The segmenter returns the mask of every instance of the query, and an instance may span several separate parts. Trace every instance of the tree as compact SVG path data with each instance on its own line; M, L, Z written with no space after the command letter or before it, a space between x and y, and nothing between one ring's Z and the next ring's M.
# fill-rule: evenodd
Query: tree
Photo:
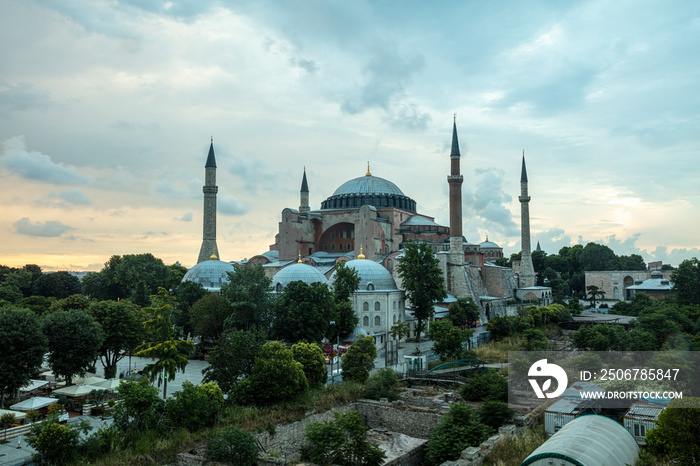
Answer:
M71 463L77 456L77 451L79 444L79 432L70 428L69 426L53 422L48 422L31 441L30 445L37 451L36 456L40 464L55 464L59 465Z
M209 366L203 370L204 382L216 382L224 392L228 393L239 380L251 375L256 358L266 341L266 333L261 329L253 327L249 331L232 329L225 333L217 342L209 353Z
M390 330L390 334L394 340L401 340L404 336L408 336L410 332L410 328L404 320L393 325Z
M0 310L0 342L2 342L2 357L0 357L0 407L4 407L4 398L7 391L15 390L29 383L30 377L38 371L42 364L44 355L47 349L47 340L41 329L41 325L35 313L25 309L7 308Z
M257 444L255 438L251 433L241 430L235 426L228 426L221 430L221 435L211 440L208 445L207 456L213 460L243 466L252 466L256 465L259 454Z
M6 412L5 414L0 415L0 428L5 429L5 441L7 441L7 429L17 422L16 415L10 412Z
M298 342L291 347L294 360L300 363L310 386L317 386L325 384L328 377L328 373L325 364L325 360L322 348L316 343L312 343Z
M234 391L240 395L241 401L245 399L251 399L258 404L262 405L295 398L308 389L308 382L303 370L302 364L294 360L292 352L279 342L269 342L264 344L255 360L254 366L250 377L240 382Z
M143 341L144 335L143 323L139 317L139 310L137 306L127 301L100 301L93 303L90 307L90 313L100 325L104 333L105 337L100 349L100 357L103 365L106 379L116 377L117 364L124 356L124 351L131 351Z
M234 313L232 306L217 293L209 293L196 302L190 309L190 318L193 324L194 333L201 336L203 340L214 341L218 339L224 330L224 322Z
M449 358L457 358L462 352L464 342L469 338L469 332L462 330L454 326L450 320L447 319L435 320L431 325L429 332L429 338L434 341L432 350L441 360L445 360Z
M176 392L167 400L166 407L166 416L174 426L183 427L192 432L194 432L203 428L213 426L216 421L219 410L223 409L224 401L223 393L216 383L212 383L196 386L188 381L184 381L182 390Z
M448 312L448 318L455 326L460 327L469 323L476 323L480 318L480 311L478 306L470 296L465 298L458 298L456 302L451 305Z
M193 304L209 293L201 284L188 281L183 281L174 290L175 299L173 313L172 317L174 325L182 329L182 333L185 337L194 332L194 328L190 316L190 310Z
M325 466L331 465L350 466L362 465L371 466L383 464L386 456L384 452L375 445L371 444L367 439L367 434L369 427L365 426L357 411L351 411L344 414L333 412L335 419L321 423L313 422L308 425L306 431L307 444L302 446L300 453L302 460Z
M65 271L59 271L41 275L32 285L32 294L47 297L65 298L72 295L81 293L81 287L80 280L76 277Z
M590 297L591 305L595 307L597 295L598 296L600 296L603 300L605 296L605 291L599 289L599 287L595 285L590 285L588 286L587 287L588 293L587 293Z
M48 340L48 348L49 352L48 363L54 373L64 377L69 385L74 375L83 375L98 357L101 346L104 340L104 334L101 327L94 318L78 310L59 311L49 315L43 320L42 329Z
M671 275L671 280L673 283L673 288L676 292L676 302L680 305L696 305L700 304L700 261L696 258L688 260L684 260Z
M271 312L272 300L270 296L271 286L271 280L266 276L263 267L259 265L253 267L238 267L235 272L228 272L229 282L221 287L220 294L232 307L232 312L227 322L228 327L249 330L253 325L267 330L272 317Z
M481 405L478 410L479 417L481 422L495 430L506 423L512 420L517 412L518 411L509 407L508 403L501 401L488 400Z
M134 299L140 283L144 286L146 295L153 293L160 287L167 288L170 283L170 272L161 259L156 258L151 253L135 254L120 256L116 255L112 256L100 273L102 281L102 289L100 299Z
M594 326L586 326L582 327L573 334L573 343L574 347L580 350L601 351L625 351L629 343L629 334L622 326L614 324L598 324Z
M156 429L160 422L165 409L165 402L159 398L157 388L149 384L148 380L123 379L120 383L118 391L120 402L115 406L114 415L114 424L121 432L138 434L148 430Z
M647 447L658 454L667 455L683 464L696 464L700 459L700 445L697 440L700 436L700 398L694 397L685 397L681 399L675 399L659 414L655 429L647 431L646 438Z
M29 271L21 269L5 274L2 283L0 283L0 300L4 300L14 304L18 302L25 297L23 291L31 285L32 275Z
M617 257L613 251L607 246L598 244L591 242L584 246L579 258L582 271L596 271L615 270L617 263Z
M79 310L87 313L91 303L90 299L80 294L75 294L68 297L54 301L52 303L47 313L53 313L59 311Z
M548 345L547 341L546 336L543 331L536 329L532 328L530 329L526 329L523 333L525 340L521 346L522 349L526 351L541 351L546 350Z
M449 411L441 420L431 433L427 446L426 460L428 464L433 465L441 464L446 461L458 459L462 451L470 445L474 446L478 445L489 436L489 428L479 421L479 416L473 409L461 402L452 405Z
M313 283L309 285L301 281L295 281L288 284L283 290L274 305L275 318L272 329L273 335L277 338L292 342L304 340L315 342L320 342L329 332L329 323L336 319L334 302L327 286L321 283Z
M417 333L416 338L419 342L423 321L432 319L434 312L433 303L447 297L442 273L439 267L439 262L433 253L431 247L426 243L418 243L411 240L406 243L402 256L400 256L397 270L407 297L411 304L411 308L417 323Z
M168 275L168 289L173 290L180 285L184 276L188 270L186 267L177 264L167 265Z
M20 307L31 310L33 312L38 316L41 316L47 313L53 301L53 298L47 298L43 296L31 296L22 299L17 306Z
M335 300L339 302L350 300L351 296L358 288L361 280L357 270L351 267L347 267L343 261L336 264L334 275L334 281L332 287Z
M460 394L465 401L483 401L488 400L503 401L507 401L508 395L508 382L505 377L493 371L490 370L485 373L474 373L464 385L460 389Z
M344 381L352 380L357 382L364 383L369 376L370 371L374 368L374 361L377 356L377 352L373 338L369 336L359 337L350 347L342 359L341 365L342 371L342 376Z
M144 322L144 327L152 340L137 347L137 356L156 359L156 362L145 366L144 371L151 379L157 377L159 387L163 382L163 399L167 397L167 378L175 379L176 371L184 371L188 363L188 355L194 350L193 341L179 340L173 340L173 326L171 320L171 298L166 290L162 287L158 289L158 294L152 297L152 307L144 309L151 314L152 319Z
M369 377L365 385L365 388L363 392L363 397L370 399L379 400L382 398L386 398L391 401L397 400L399 397L398 391L399 381L397 374L390 368L385 367L380 369Z

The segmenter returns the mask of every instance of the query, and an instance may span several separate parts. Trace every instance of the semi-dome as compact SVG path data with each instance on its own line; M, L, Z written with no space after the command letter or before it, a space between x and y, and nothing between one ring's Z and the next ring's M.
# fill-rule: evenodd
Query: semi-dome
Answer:
M355 259L344 263L346 267L349 267L357 271L360 278L360 282L358 291L377 291L398 290L395 282L390 272L380 264L371 260L365 259ZM329 280L330 285L335 282L335 273L334 271Z
M324 275L316 268L310 265L302 263L295 263L282 269L275 274L272 281L272 286L275 291L281 291L285 286L294 281L301 281L309 285L313 283L327 283L328 281Z
M218 291L222 285L229 282L227 272L235 272L235 267L230 263L214 259L201 262L190 268L183 278L182 282L188 281L200 284L206 289L210 291Z
M371 175L368 169L367 175L347 181L337 188L333 195L326 199L322 204L322 209L352 208L354 207L358 208L363 205L372 205L376 207L395 207L414 212L416 211L416 205L415 201L408 197L391 181Z

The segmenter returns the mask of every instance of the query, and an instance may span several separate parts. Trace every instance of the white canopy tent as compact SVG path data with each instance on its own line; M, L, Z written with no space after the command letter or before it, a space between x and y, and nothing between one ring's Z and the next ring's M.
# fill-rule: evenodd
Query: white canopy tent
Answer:
M59 401L55 398L41 397L33 397L10 406L11 410L28 411L35 410L43 408L48 406Z

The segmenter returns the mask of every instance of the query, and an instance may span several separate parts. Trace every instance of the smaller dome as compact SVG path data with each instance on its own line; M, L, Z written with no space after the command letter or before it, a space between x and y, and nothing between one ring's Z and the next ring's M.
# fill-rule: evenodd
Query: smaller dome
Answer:
M213 259L201 262L190 268L183 278L182 282L188 281L200 284L209 291L219 291L222 285L229 282L227 272L235 272L235 268L232 264L218 260Z
M318 283L328 283L328 281L324 275L316 268L310 265L302 263L295 263L278 271L273 278L272 283L273 289L276 291L281 291L285 286L294 281L301 281L307 284Z
M483 249L495 248L499 248L501 247L492 242L488 241L481 242L479 246Z
M365 259L356 259L343 263L348 267L355 269L360 277L360 283L358 291L371 291L375 290L379 291L394 290L398 290L395 282L390 272L380 264L371 260ZM335 279L335 271L330 278L329 283L333 283Z

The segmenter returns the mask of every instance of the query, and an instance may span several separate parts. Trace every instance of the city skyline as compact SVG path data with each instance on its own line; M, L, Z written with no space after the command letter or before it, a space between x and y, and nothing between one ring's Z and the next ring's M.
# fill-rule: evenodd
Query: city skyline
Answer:
M489 239L503 247L506 256L520 250L519 180L523 148L528 168L532 243L553 255L563 246L594 241L611 247L618 255L641 254L645 261L660 260L672 264L700 255L700 188L695 179L700 170L697 80L699 73L700 7L693 2L535 2L506 4L397 2L306 2L294 6L276 2L134 2L52 2L8 0L0 5L0 117L0 173L3 214L0 220L0 264L18 266L34 262L46 270L98 270L114 254L152 253L166 262L194 266L202 239L202 185L211 135L216 153L218 196L217 240L222 261L240 260L265 251L273 243L283 207L298 208L302 173L306 166L311 210L315 209L345 181L365 174L369 160L372 174L392 181L441 225L449 225L447 177L454 112L462 150L463 234L473 244Z

